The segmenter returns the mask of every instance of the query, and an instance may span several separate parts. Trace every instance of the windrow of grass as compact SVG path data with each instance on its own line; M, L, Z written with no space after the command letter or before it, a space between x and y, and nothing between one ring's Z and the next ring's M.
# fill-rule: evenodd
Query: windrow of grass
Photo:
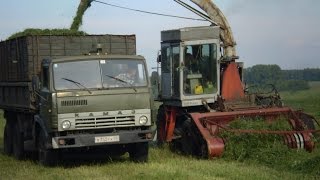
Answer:
M258 164L284 171L287 171L295 173L306 173L315 176L320 176L320 153L319 149L315 149L314 152L310 153L303 149L291 149L286 146L282 135L270 134L237 133L225 131L221 134L226 141L226 150L222 158L232 161L237 161L252 164ZM261 119L243 119L235 121L229 125L232 129L252 130L271 130L269 131L288 130L292 129L286 119L279 118L275 123L268 123ZM317 134L314 139L315 141L319 141L319 137Z
M284 143L283 137L279 135L265 134L250 134L225 132L221 135L226 139L226 150L223 156L226 160L242 162L248 164L254 164L261 165L287 172L298 173L305 173L316 177L320 177L320 152L319 147L320 137L319 133L314 134L314 140L316 144L315 150L311 153L308 152L302 149L289 149ZM320 116L320 83L311 83L311 90L297 91L291 91L281 92L280 94L286 106L290 106L294 109L300 109L314 116L319 122ZM286 120L281 118L275 123L265 123L265 121L260 119L244 119L236 121L230 124L230 128L238 129L255 130L259 129L270 130L290 130L290 127ZM316 129L320 129L317 125Z

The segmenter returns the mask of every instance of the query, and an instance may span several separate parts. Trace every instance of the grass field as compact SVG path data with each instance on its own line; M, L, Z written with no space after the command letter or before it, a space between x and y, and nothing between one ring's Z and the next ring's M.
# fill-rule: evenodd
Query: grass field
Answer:
M200 160L195 158L183 156L172 152L166 147L160 149L155 147L150 149L149 162L144 164L139 164L130 162L127 155L113 160L106 158L99 160L83 160L79 161L74 159L65 160L69 163L63 163L56 167L50 168L43 167L37 164L37 162L29 159L21 161L18 161L11 157L0 154L0 179L98 179L291 179L320 179L320 155L319 144L313 153L290 151L286 154L277 154L279 151L270 151L260 152L261 157L241 161L224 158L209 160ZM311 90L296 92L286 92L282 93L285 104L290 105L296 108L302 108L313 115L320 119L320 84L314 83ZM3 152L3 129L5 122L2 118L2 113L0 110L0 151ZM299 158L295 157L302 156Z
M303 109L304 111L313 115L318 119L320 120L320 83L319 81L317 82L310 82L310 85L311 89L309 90L293 92L282 92L281 95L285 104L295 108L296 109Z

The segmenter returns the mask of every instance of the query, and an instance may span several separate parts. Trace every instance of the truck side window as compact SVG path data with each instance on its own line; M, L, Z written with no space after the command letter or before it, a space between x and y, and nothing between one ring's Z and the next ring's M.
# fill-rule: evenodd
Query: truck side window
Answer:
M50 89L49 88L49 68L47 67L43 67L42 76L42 88Z
M145 81L145 77L146 77L143 65L142 64L138 64L138 79L141 80Z

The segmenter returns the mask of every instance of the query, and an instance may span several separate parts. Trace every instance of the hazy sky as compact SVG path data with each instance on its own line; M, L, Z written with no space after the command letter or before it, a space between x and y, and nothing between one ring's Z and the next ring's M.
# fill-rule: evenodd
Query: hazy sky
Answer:
M283 69L320 68L320 0L314 0L215 0L216 3L226 15L233 31L237 42L237 46L238 54L247 67L257 64L278 64ZM137 53L146 57L149 68L157 66L155 62L158 50L160 49L160 31L165 30L190 26L205 25L210 25L206 22L187 20L152 15L139 13L116 8L93 2L91 7L87 11L83 20L82 30L90 34L136 34L137 40ZM24 30L26 28L69 28L80 0L30 0L26 1L18 0L11 0L9 1L1 0L0 13L0 39L4 40L13 33ZM109 3L144 10L168 14L198 18L194 14L180 6L172 0L100 0Z

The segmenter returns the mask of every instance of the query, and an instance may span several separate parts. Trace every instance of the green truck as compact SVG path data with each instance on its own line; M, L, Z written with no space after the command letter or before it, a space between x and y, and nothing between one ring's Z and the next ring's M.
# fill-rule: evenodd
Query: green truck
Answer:
M6 122L4 133L4 153L13 156L18 159L24 158L27 151L32 150L37 153L40 164L47 165L54 165L61 154L74 151L84 153L97 150L119 155L129 152L130 159L140 162L145 162L148 158L148 143L153 139L154 131L151 112L152 100L145 59L141 56L136 55L136 42L135 35L99 35L65 36L40 35L34 36L30 35L0 42L0 109L3 109ZM131 82L120 75L128 72L129 68L134 69Z

